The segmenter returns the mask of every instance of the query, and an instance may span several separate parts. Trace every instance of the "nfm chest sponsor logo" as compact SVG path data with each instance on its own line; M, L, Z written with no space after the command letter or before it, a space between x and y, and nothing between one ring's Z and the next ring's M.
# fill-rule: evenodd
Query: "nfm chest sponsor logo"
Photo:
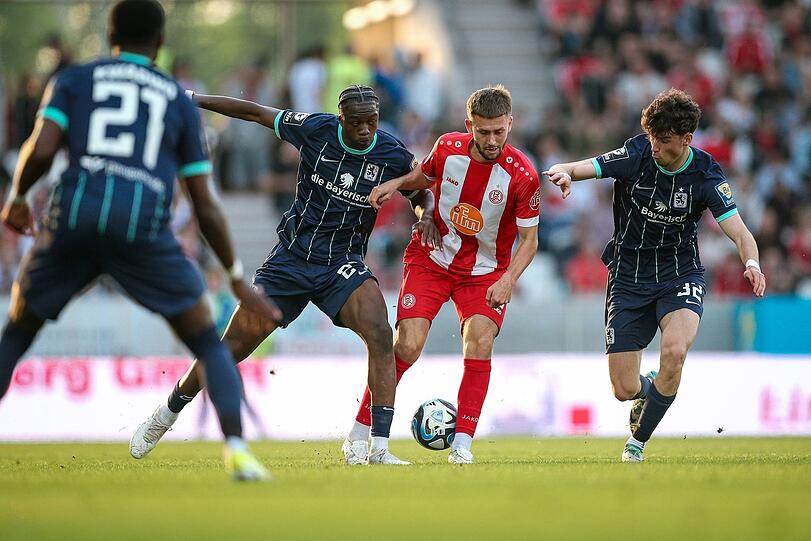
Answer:
M342 201L358 206L368 207L368 194L362 194L350 188L355 184L355 177L349 173L345 173L340 176L337 183L326 179L313 172L310 176L311 182L324 188Z
M473 236L480 232L483 228L484 220L480 210L467 203L459 203L451 208L450 215L450 220L458 232L465 235Z

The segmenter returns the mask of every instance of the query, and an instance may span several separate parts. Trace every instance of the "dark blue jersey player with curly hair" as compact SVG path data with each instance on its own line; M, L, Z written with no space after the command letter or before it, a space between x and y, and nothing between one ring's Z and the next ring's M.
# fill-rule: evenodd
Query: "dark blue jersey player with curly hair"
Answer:
M728 237L735 242L743 265L743 273L752 285L754 294L759 297L765 293L765 278L759 267L757 245L738 213L730 185L717 162L707 153L690 145L700 117L700 108L690 96L679 90L671 89L658 95L643 112L641 123L645 133L627 140L623 147L590 159L552 166L544 173L568 196L572 181L608 177L614 178L614 235L602 255L609 271L606 305L605 341L611 380L617 400L634 400L630 421L632 435L626 444L622 457L625 462L642 462L645 444L675 398L687 352L697 334L706 288L697 242L697 229L702 213L708 209ZM661 329L660 369L645 376L639 375L642 351L654 337L657 329Z

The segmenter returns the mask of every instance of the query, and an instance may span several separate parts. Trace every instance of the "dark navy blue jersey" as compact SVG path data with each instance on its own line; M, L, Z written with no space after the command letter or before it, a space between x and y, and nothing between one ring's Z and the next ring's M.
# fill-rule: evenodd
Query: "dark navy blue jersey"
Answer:
M698 224L704 210L709 209L718 223L738 213L733 197L732 190L719 164L708 153L690 146L688 160L676 171L667 171L658 165L652 157L650 142L645 134L627 139L623 147L591 159L599 177L614 177L613 209L615 232L603 254L603 260L617 280L634 283L660 283L703 269L700 261L697 237Z
M168 229L169 212L176 178L209 173L211 168L202 134L199 111L175 81L152 67L147 57L123 52L119 57L101 59L63 70L50 82L40 115L57 123L64 131L69 155L69 164L54 192L50 228L97 229L98 234L138 242L154 240Z
M369 205L368 196L373 188L383 182L407 174L416 163L414 157L396 137L382 130L377 131L370 146L362 151L351 148L344 142L341 126L336 115L323 113L304 113L285 110L279 112L275 120L275 131L278 137L294 145L300 153L295 202L283 216L277 231L281 242L294 254L312 263L330 265L342 260L356 260L365 257L367 244L378 212Z

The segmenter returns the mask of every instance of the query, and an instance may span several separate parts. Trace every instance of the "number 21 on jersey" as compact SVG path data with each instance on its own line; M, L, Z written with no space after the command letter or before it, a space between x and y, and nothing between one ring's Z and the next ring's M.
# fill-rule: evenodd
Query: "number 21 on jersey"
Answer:
M167 107L167 97L148 86L141 88L136 83L125 81L97 81L93 87L93 101L102 102L112 97L120 97L120 105L116 107L100 107L95 109L90 116L88 133L87 150L88 154L131 158L135 150L135 133L124 131L112 137L107 135L107 127L131 127L136 123L141 102L147 105L148 116L142 161L145 167L152 169L156 167L164 128L164 118Z

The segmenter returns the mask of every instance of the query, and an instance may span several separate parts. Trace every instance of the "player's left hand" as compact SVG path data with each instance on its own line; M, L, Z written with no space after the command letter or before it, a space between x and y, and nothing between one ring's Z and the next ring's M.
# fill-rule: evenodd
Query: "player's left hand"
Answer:
M33 216L27 203L23 202L16 202L12 197L6 201L0 214L0 220L8 227L19 234L28 235L33 235L35 231Z
M763 297L765 293L766 283L765 275L760 271L754 267L751 266L746 268L744 275L753 287L753 293L758 297Z
M423 217L412 226L412 232L417 234L418 237L422 246L427 246L433 250L437 249L442 251L442 244L441 237L439 230L431 216L423 215Z
M513 285L511 278L505 273L501 278L487 289L486 296L486 303L492 308L498 308L510 302Z

